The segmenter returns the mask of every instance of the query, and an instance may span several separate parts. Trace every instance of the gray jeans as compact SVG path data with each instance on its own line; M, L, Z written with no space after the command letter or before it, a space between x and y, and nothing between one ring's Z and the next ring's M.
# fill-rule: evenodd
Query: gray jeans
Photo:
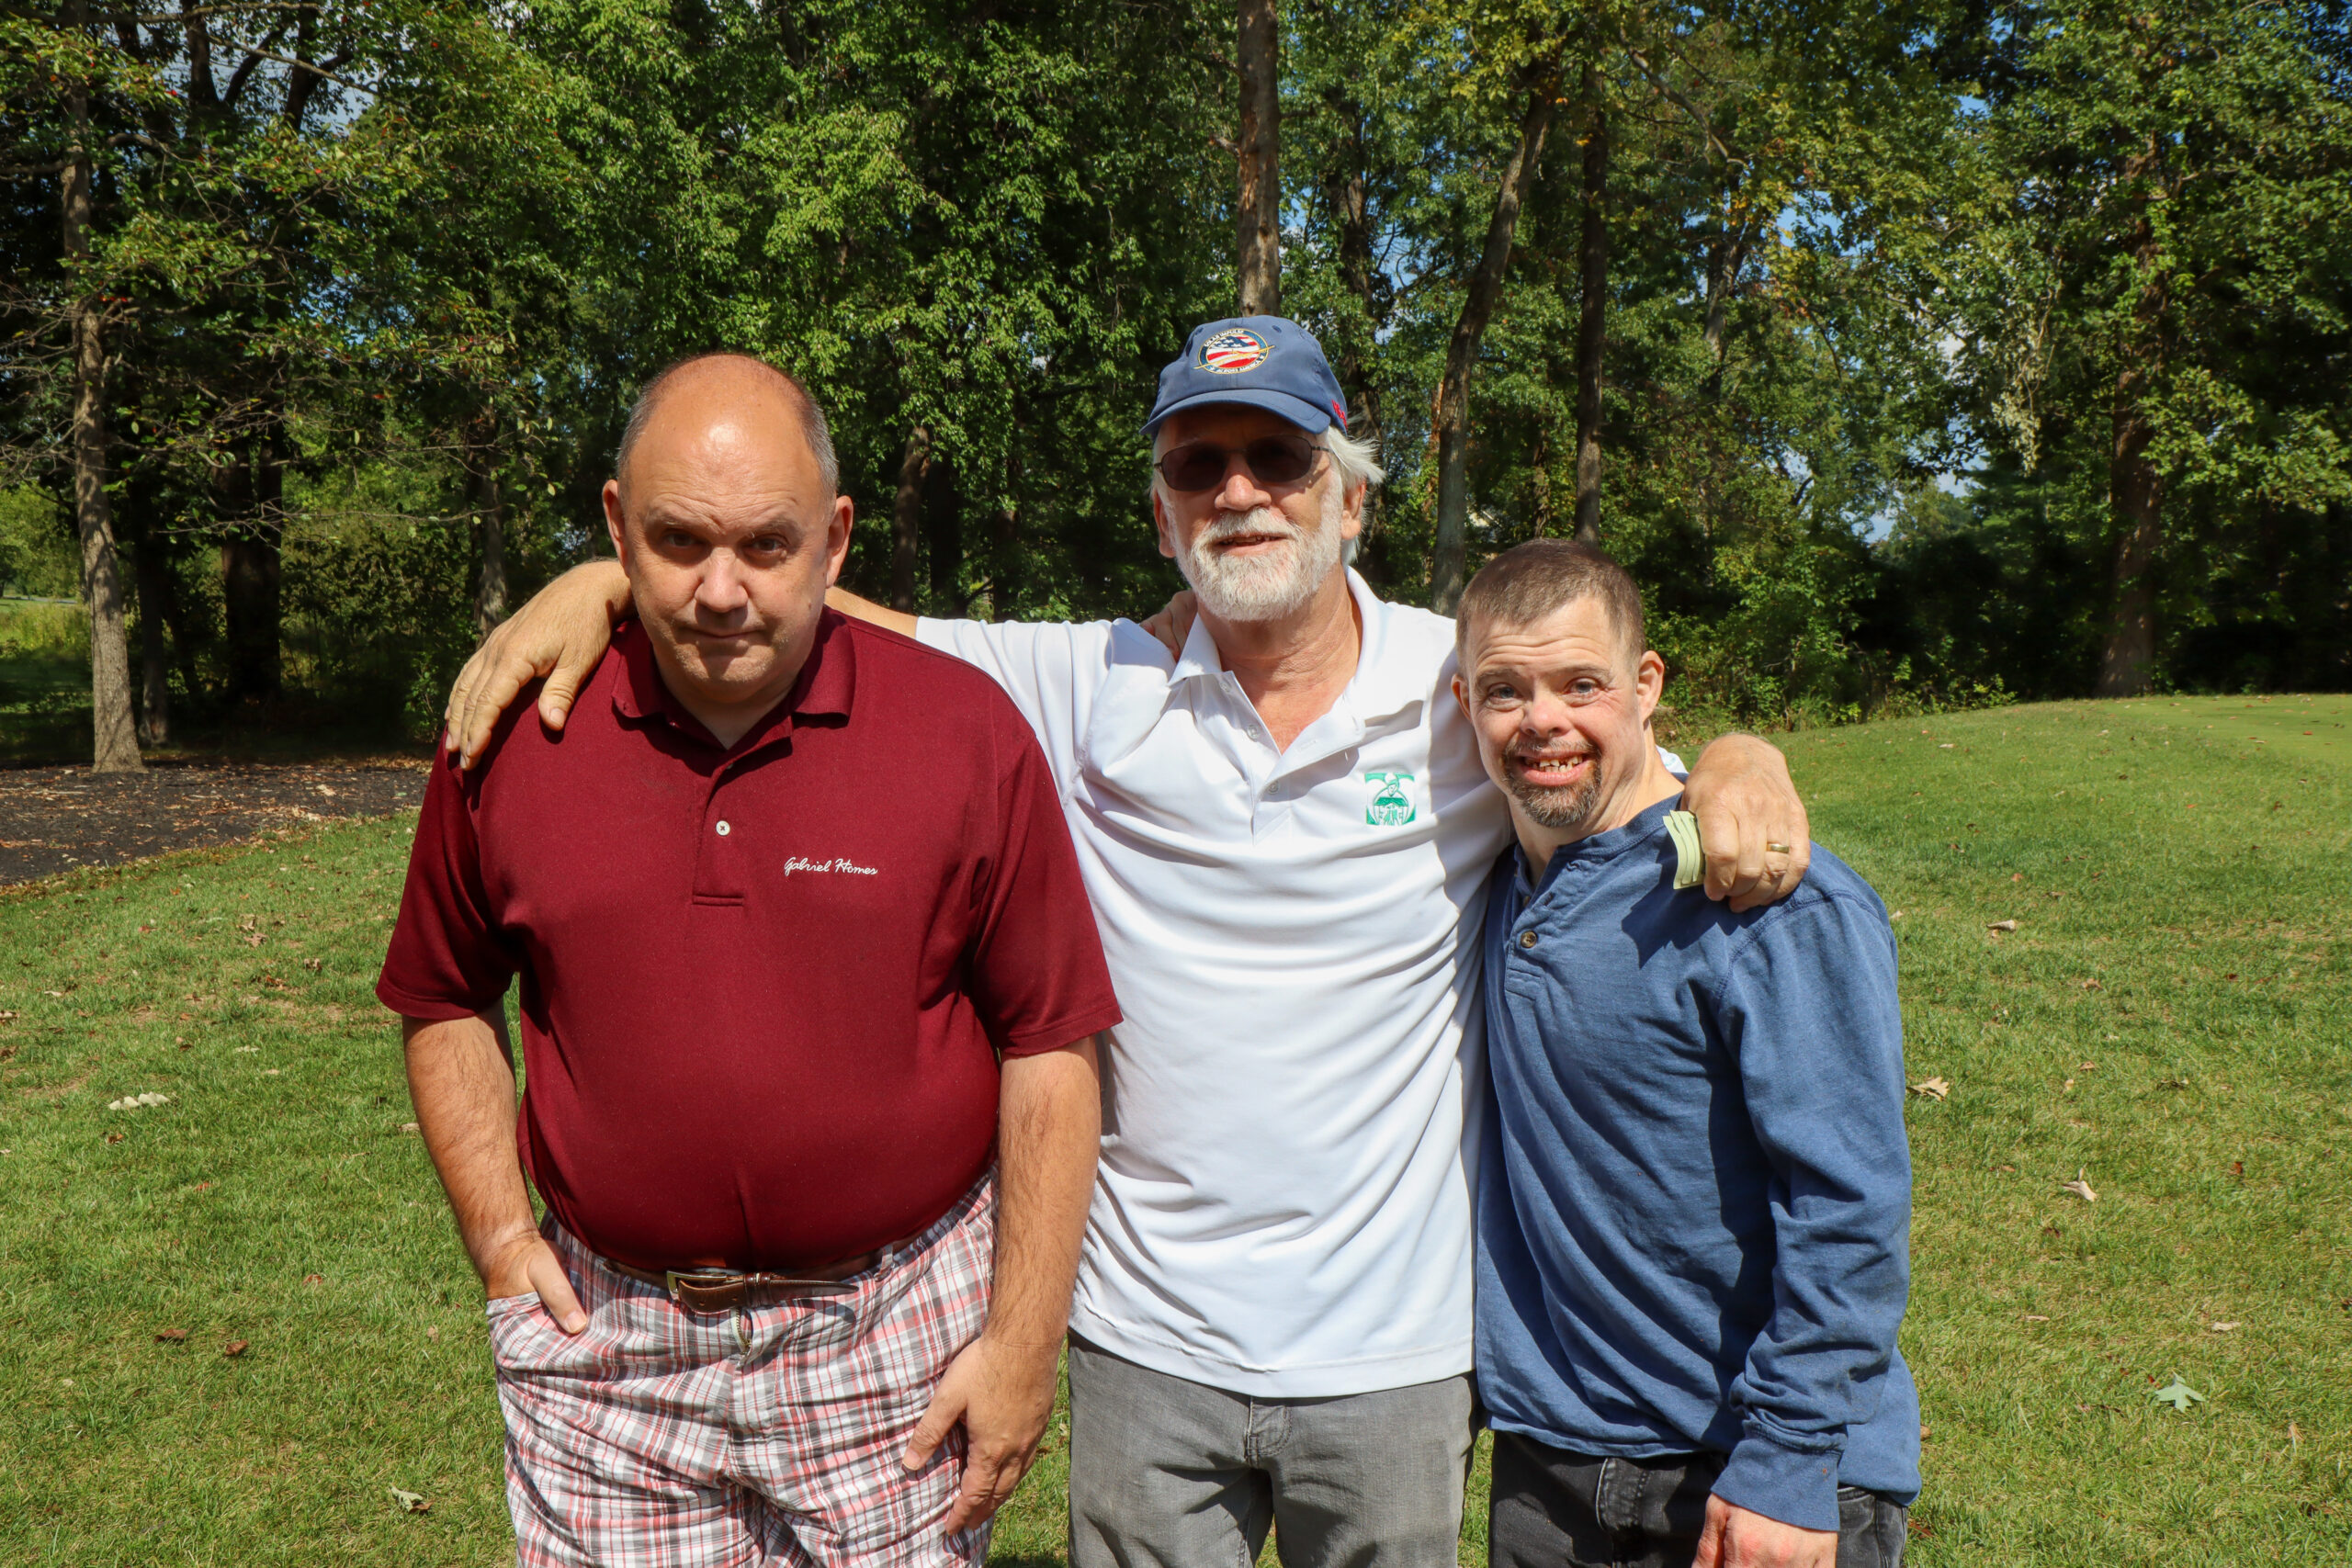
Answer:
M1712 1486L1724 1465L1718 1454L1672 1455L1643 1460L1596 1457L1553 1449L1517 1434L1498 1431L1494 1440L1489 1568L1689 1568L1694 1556ZM1858 1487L1839 1487L1838 1568L1900 1568L1906 1534L1905 1506Z
M1454 1568L1472 1430L1473 1396L1469 1376L1364 1394L1317 1399L1257 1399L1146 1369L1072 1337L1069 1349L1071 1560L1075 1568L1251 1568L1272 1527L1285 1568Z

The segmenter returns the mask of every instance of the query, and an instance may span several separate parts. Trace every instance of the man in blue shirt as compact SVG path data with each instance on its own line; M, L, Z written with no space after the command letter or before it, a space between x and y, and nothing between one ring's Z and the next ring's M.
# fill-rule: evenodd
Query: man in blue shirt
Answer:
M1910 1190L1894 944L1883 905L1859 874L1816 846L1808 876L1789 899L1742 913L1678 886L1679 853L1669 815L1682 786L1659 762L1648 728L1664 681L1664 662L1645 646L1639 594L1623 570L1597 549L1544 539L1498 555L1471 584L1459 606L1456 695L1476 728L1484 767L1509 799L1518 843L1498 866L1483 934L1491 1100L1478 1202L1476 1365L1496 1435L1490 1547L1494 1564L1611 1568L1890 1568L1901 1560L1907 1506L1919 1490L1917 1393L1894 1344L1907 1293Z

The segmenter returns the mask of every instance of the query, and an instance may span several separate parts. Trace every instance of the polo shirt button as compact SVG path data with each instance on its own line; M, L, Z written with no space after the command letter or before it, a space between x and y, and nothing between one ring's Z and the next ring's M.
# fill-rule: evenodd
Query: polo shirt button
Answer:
M729 823L722 818L715 824L715 829L717 834L723 837L729 835L731 830Z
M1520 938L1520 946L1524 950L1531 950L1537 945L1537 934L1532 929L1521 931Z

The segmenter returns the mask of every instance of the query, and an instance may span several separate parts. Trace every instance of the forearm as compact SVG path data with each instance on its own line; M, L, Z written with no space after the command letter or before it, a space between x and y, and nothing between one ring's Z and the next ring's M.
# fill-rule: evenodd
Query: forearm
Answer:
M990 1315L984 1334L999 1343L1046 1351L1058 1346L1066 1330L1080 1242L1094 1184L1099 1146L1101 1103L1096 1047L1091 1037L1048 1054L1008 1059L1003 1066L1001 1097L996 1261Z
M835 586L827 592L826 605L841 614L910 637L917 633L917 617L913 615L889 608Z
M480 1016L453 1021L403 1020L407 1074L422 1134L447 1195L468 1255L487 1284L499 1272L499 1262L515 1247L535 1238L536 1226L514 1140L514 1079L492 1025Z
M616 623L633 612L633 597L626 572L618 559L612 558L596 558L576 566L558 579L558 582L601 593L610 618ZM551 583L542 593L554 590L558 583Z

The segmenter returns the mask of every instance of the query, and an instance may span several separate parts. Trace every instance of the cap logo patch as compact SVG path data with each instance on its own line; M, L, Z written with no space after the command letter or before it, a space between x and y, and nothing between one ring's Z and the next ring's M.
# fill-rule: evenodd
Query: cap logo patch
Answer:
M1264 339L1251 330L1237 327L1219 332L1205 341L1200 351L1200 365L1215 374L1235 374L1253 368L1267 359L1270 350Z

